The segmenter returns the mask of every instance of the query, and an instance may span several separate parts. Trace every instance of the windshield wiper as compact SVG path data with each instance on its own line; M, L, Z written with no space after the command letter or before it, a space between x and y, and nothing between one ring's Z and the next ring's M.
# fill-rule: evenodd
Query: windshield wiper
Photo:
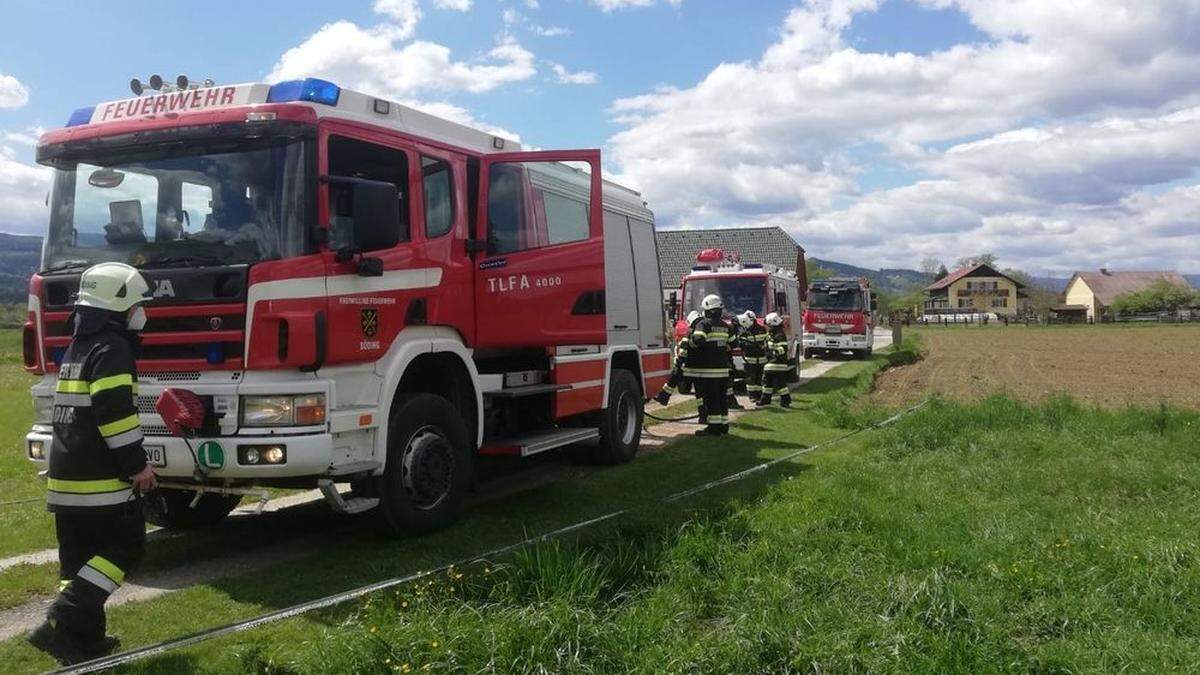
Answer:
M147 268L185 266L193 265L198 266L212 266L229 264L227 261L215 256L209 255L180 255L176 256L168 256L149 260L137 267L143 269Z
M66 260L53 265L41 270L40 274L59 272L71 272L84 270L91 266L91 262L84 260Z

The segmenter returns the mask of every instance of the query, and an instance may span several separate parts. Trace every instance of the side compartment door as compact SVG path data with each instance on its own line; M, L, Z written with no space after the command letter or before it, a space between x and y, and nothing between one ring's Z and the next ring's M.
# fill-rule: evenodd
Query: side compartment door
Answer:
M483 348L542 347L564 345L606 345L605 278L600 158L599 150L508 153L489 155L482 159L475 245L476 346Z

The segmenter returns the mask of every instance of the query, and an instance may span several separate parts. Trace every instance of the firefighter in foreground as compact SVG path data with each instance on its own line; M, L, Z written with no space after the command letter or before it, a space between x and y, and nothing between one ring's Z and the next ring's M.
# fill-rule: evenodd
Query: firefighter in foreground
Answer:
M707 425L704 429L696 431L697 435L723 435L728 433L729 426L726 390L731 373L729 366L729 344L730 334L728 326L722 318L723 304L720 296L713 294L702 299L701 308L705 315L692 327L688 337L689 349L684 374L690 380L703 407Z
M751 401L757 402L762 394L762 383L763 367L767 360L765 352L765 347L768 334L766 329L758 323L757 317L753 311L748 310L736 318L742 329L738 339L738 343L742 351L745 367L747 392Z
M73 319L73 340L61 359L53 412L53 436L50 448L47 493L48 508L55 516L60 565L60 591L43 623L28 636L31 644L68 664L104 655L115 649L119 640L106 636L105 602L140 560L144 551L145 525L136 494L155 490L157 483L142 446L142 432L134 399L137 383L135 364L136 333L146 323L142 302L148 298L149 285L135 268L119 263L101 263L83 272Z
M679 341L675 349L675 358L672 372L668 380L655 397L655 401L664 406L668 405L671 395L679 393L679 388L684 379L684 368L687 361L687 356L689 347L688 336L684 335ZM694 310L687 315L687 323L690 331L702 316L700 312Z
M770 406L773 394L779 394L781 405L786 408L791 405L791 396L787 381L791 367L788 357L788 339L783 330L783 319L778 313L772 312L765 317L768 332L765 351L768 359L763 368L763 390L758 406Z

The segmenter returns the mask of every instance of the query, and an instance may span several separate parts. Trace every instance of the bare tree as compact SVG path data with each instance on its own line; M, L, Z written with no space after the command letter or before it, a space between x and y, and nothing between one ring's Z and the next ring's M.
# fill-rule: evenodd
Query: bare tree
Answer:
M935 257L926 257L921 260L919 270L923 273L930 276L934 276L938 273L939 269L943 267L941 260Z

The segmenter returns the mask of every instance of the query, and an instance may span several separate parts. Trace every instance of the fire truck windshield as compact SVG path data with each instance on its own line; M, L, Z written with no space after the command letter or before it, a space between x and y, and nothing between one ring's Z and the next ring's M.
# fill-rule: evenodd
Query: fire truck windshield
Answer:
M259 136L254 138L202 138L122 146L86 145L41 158L55 170L48 237L43 251L42 271L76 271L99 262L117 261L147 268L173 266L242 264L302 254L309 248L308 207L312 183L308 140Z
M862 290L854 289L826 290L811 289L808 298L808 308L814 310L837 311L862 311Z
M683 311L685 315L692 310L699 310L703 298L711 293L721 296L727 316L739 314L749 310L762 317L765 298L765 279L761 277L707 277L686 280L683 303Z

